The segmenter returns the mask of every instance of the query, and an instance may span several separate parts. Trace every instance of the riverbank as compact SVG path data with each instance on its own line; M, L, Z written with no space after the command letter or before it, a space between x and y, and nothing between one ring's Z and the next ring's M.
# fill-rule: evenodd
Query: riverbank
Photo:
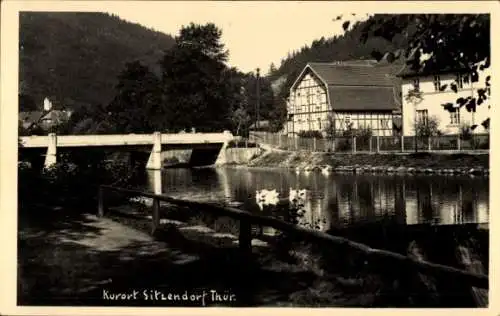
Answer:
M61 306L185 306L200 307L204 306L335 307L361 307L436 306L434 301L422 301L424 293L420 294L418 302L408 301L406 293L396 296L397 289L380 275L358 266L363 264L355 254L336 249L332 254L339 254L342 260L330 263L327 270L320 258L313 254L315 246L306 243L269 240L253 247L254 260L240 257L237 242L237 235L224 231L223 227L237 227L229 222L219 222L217 231L206 226L207 213L164 205L161 212L169 218L161 217L162 229L153 237L149 233L151 221L148 210L138 206L119 207L120 213L109 213L105 219L88 214L68 214L67 210L36 209L38 214L19 214L18 305ZM212 292L234 295L235 300L222 302L208 298L204 301L160 300L144 299L143 289L152 289L161 294L199 294ZM112 293L133 293L134 289L139 292L137 299L117 300L108 299Z
M153 237L149 235L150 219L141 216L129 217L109 214L109 218L101 218L87 214L68 214L67 210L56 210L42 209L45 215L29 216L20 213L18 272L18 305L100 306L286 306L290 307L305 306L325 307L330 306L372 306L377 299L373 289L364 289L360 279L329 278L298 263L289 263L278 260L269 247L254 247L256 262L241 261L237 245L237 236L208 229L191 211L168 207L168 213L175 219L163 220L162 230ZM231 302L214 301L207 298L205 302L172 300L161 301L143 299L142 289L153 289L165 294L187 292L191 294L214 291L225 294L231 293L237 299ZM108 300L109 293L128 293L137 289L141 294L137 300Z
M338 154L314 152L302 152L274 150L266 150L263 154L250 161L247 166L252 167L291 168L307 171L320 170L325 170L339 172L383 172L406 173L462 174L485 175L489 175L489 153L432 153L422 152L418 153L368 154Z

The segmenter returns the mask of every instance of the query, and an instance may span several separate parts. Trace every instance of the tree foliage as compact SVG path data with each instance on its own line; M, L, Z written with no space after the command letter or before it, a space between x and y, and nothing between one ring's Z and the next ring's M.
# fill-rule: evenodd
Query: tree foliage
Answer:
M232 93L230 83L227 79L227 68L224 63L227 56L223 45L220 41L221 32L212 23L204 26L192 24L182 28L180 34L176 39L176 45L166 53L162 61L162 90L164 94L164 107L169 109L166 119L171 130L182 130L194 126L201 131L211 131L227 129L230 125L229 116L232 101L228 99Z
M423 141L424 140L429 137L432 137L441 135L441 131L439 129L439 120L436 116L431 116L424 121L422 120L416 120L414 124L415 134L419 139L420 137Z
M107 113L105 115L106 119L111 125L114 132L119 133L144 132L149 133L162 128L162 115L160 83L158 79L147 67L136 61L127 64L125 69L118 78L118 83L116 87L116 96L106 109Z

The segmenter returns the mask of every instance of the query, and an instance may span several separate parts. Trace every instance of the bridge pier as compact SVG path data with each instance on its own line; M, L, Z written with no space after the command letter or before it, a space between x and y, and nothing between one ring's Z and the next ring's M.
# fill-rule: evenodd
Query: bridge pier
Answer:
M161 170L162 166L161 155L161 133L156 131L153 135L153 146L152 151L148 160L146 167L146 169L153 170Z
M54 165L57 161L57 135L54 133L49 133L48 136L48 146L44 164L44 168L48 168Z
M163 193L162 186L162 175L161 170L153 170L152 183L153 181L152 186L154 194L158 194L159 195Z
M216 164L226 164L227 162L227 155L226 150L228 146L229 142L229 140L225 140L219 153L216 160ZM227 131L224 131L223 134L227 135L232 137L232 136L231 132Z

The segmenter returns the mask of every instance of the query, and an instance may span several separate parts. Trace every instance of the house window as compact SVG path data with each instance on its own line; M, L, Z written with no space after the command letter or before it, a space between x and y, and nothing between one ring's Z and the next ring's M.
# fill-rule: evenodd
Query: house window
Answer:
M417 122L418 122L425 125L428 123L428 110L417 110L416 112L416 116Z
M419 78L415 78L413 81L413 86L415 91L419 91L420 89L420 83Z
M451 112L450 113L450 124L453 125L459 125L460 123L460 113L459 108L456 108L455 111Z
M381 123L382 129L388 129L389 127L389 120L385 119L381 119L380 121Z
M435 91L440 91L441 86L440 81L440 77L441 76L437 75L435 76L434 77L434 85Z

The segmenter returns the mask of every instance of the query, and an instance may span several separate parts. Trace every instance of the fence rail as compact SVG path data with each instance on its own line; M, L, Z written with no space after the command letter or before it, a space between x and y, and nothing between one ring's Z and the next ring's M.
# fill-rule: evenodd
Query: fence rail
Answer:
M141 196L153 199L152 214L152 234L158 229L160 222L160 201L210 212L220 216L224 216L239 220L240 224L239 231L239 247L243 255L250 256L252 251L252 235L251 224L271 227L293 236L306 240L323 244L340 246L363 253L366 257L369 263L378 260L388 260L399 268L403 267L413 269L415 273L424 273L429 275L446 277L461 281L471 286L482 288L488 288L489 282L487 275L473 273L444 265L432 263L384 250L372 248L366 245L341 237L326 234L322 232L304 228L281 220L276 218L254 214L235 208L227 207L212 203L206 203L177 199L166 196L135 190L103 185L99 187L98 204L98 215L103 217L107 210L105 194L110 191L118 192L133 196Z
M249 136L249 140L255 142L268 145L279 149L300 151L301 150L316 152L350 152L354 153L358 152L362 153L369 152L401 152L424 151L452 151L489 150L489 134L477 134L468 139L463 139L458 135L445 135L433 137L395 136L350 137L322 138L314 138L292 137L282 134L259 132L251 132Z

